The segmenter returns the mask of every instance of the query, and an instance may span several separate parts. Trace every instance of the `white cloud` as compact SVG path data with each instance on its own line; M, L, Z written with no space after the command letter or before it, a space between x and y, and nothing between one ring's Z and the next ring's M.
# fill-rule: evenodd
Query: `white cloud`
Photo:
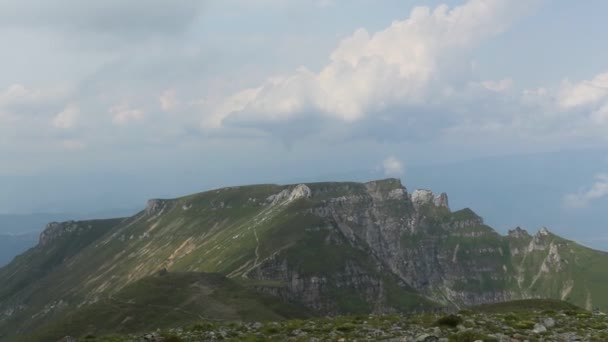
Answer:
M604 105L608 104L608 73L604 73L598 75L591 80L586 80L576 83L572 83L568 80L563 82L557 94L557 101L559 106L563 109L569 109L579 107L599 105L604 104Z
M600 174L596 176L596 180L594 184L590 188L586 190L582 190L577 193L573 194L569 194L564 197L564 205L570 208L581 208L586 207L592 202L603 198L608 197L608 174Z
M69 129L74 127L78 118L80 114L80 108L74 104L70 104L65 107L65 109L53 118L53 127L61 129Z
M471 0L463 5L453 8L443 5L434 8L418 7L412 10L408 19L394 22L384 30L371 34L366 29L359 29L351 36L343 40L330 55L330 62L317 73L303 67L290 74L270 78L260 85L237 93L216 104L212 114L203 120L203 126L220 126L223 120L231 116L247 116L249 120L287 120L299 115L319 113L327 117L353 123L383 110L433 101L455 91L450 75L455 67L470 69L470 62L456 63L462 56L466 56L481 42L506 30L515 20L535 6L540 0L517 2L506 0ZM485 84L491 91L504 90L510 86L510 80Z
M536 89L524 91L523 99L524 103L537 105L541 111L536 115L545 119L545 124L561 122L561 128L573 131L575 130L589 137L593 137L599 134L606 138L604 131L598 131L606 128L608 121L608 72L597 75L591 79L574 82L567 80L562 81L557 87L543 87Z
M400 160L393 156L390 156L384 160L382 164L382 168L384 172L385 175L390 176L402 176L405 170L403 163Z
M176 95L176 91L173 89L169 89L164 92L163 92L159 98L159 101L162 109L166 112L171 112L175 110L179 104Z
M139 109L134 109L125 104L121 104L110 108L109 112L113 115L112 123L119 126L123 126L135 121L140 121L144 119L145 115L143 111Z
M46 89L26 87L25 85L17 83L11 85L5 90L0 92L0 109L4 108L10 111L10 109L20 107L52 102L65 96L67 92L65 89L57 88L50 88Z

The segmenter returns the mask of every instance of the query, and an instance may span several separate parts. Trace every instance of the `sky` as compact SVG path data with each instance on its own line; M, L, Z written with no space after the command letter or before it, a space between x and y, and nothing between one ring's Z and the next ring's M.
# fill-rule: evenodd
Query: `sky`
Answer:
M443 0L225 0L221 1L155 0L144 1L0 0L0 187L0 213L64 212L97 213L141 207L146 198L178 196L220 186L265 182L286 182L301 179L400 177L407 186L425 186L437 191L453 188L452 203L487 208L482 214L504 229L519 216L523 225L553 224L566 233L608 249L603 212L608 194L608 53L605 42L607 2L598 0L579 2L560 0ZM485 204L498 203L519 209L501 216ZM521 197L505 196L508 184L519 184ZM468 191L460 185L466 180L470 188L497 189L493 191ZM548 217L537 219L539 201ZM551 189L551 202L544 201L543 189ZM580 217L596 218L579 224Z

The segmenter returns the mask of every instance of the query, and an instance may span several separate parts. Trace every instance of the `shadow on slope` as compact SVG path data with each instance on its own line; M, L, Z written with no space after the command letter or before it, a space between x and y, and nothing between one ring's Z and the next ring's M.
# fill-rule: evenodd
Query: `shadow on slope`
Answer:
M309 317L308 310L297 304L282 303L279 299L262 295L219 274L201 273L163 273L156 276L144 278L126 287L117 293L98 302L66 314L43 327L32 335L24 339L28 341L54 341L66 336L76 336L97 335L111 333L135 333L167 328L173 326L183 326L202 321L275 321L292 318Z

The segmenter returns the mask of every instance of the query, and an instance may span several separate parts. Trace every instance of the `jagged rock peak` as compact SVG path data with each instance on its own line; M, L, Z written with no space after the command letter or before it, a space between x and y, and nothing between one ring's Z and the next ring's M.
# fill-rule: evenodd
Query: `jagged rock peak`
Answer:
M449 205L448 198L447 194L445 192L438 195L435 195L433 201L434 205L438 207L444 207L449 209Z
M520 227L516 227L515 229L511 230L508 231L508 236L513 238L520 239L530 237L530 235L527 230L523 229Z
M550 231L545 227L543 227L538 231L537 236L541 237L542 236L546 236L550 235Z
M68 221L66 222L52 222L47 224L45 228L41 233L39 237L39 246L45 246L49 244L54 240L61 236L74 230L77 228L77 223L74 221Z
M418 208L421 206L428 204L432 204L437 207L444 207L449 209L448 197L446 193L443 193L436 195L430 190L423 189L419 189L412 192L411 199L415 207Z
M301 198L310 198L312 194L311 190L307 185L303 184L299 184L292 190L290 195L289 198L290 201L295 200Z

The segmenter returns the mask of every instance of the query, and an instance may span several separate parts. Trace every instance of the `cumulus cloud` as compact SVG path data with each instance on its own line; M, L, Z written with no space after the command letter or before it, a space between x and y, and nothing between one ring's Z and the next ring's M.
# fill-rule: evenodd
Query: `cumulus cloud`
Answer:
M557 122L562 122L562 128L572 131L583 132L592 136L595 135L597 129L604 129L608 123L608 72L601 73L588 80L572 81L567 79L563 81L557 87L543 87L525 91L523 98L525 103L533 103L545 111L543 119L546 119L546 123ZM542 116L543 112L538 114ZM605 137L604 133L600 133Z
M17 83L9 86L5 90L0 89L0 118L14 122L21 122L33 119L41 119L44 121L48 120L48 117L55 114L64 105L69 92L68 88L59 87L32 87Z
M608 73L602 73L589 80L584 80L579 82L573 83L569 80L565 80L558 91L557 102L560 107L564 109L568 109L580 107L604 105L608 104Z
M595 182L589 189L583 190L573 194L569 194L564 197L564 203L566 207L573 208L581 208L586 207L592 202L603 198L608 197L608 174L600 174L595 177L596 178Z
M124 126L132 122L139 121L143 120L145 116L144 112L139 109L131 108L125 104L121 104L113 107L108 111L112 114L112 124L119 126Z
M64 129L69 129L74 127L78 118L80 114L80 108L74 104L70 104L65 107L66 108L54 117L52 123L55 128Z
M386 176L402 176L405 170L403 163L400 160L393 156L388 156L382 163L382 168Z
M468 82L461 73L467 74L470 62L464 57L483 41L506 30L513 22L538 4L540 0L521 2L502 0L471 0L464 4L453 8L443 4L435 8L423 7L414 8L407 19L394 22L382 31L371 33L364 29L358 29L349 37L341 41L337 48L330 54L330 62L317 73L303 67L290 74L270 78L258 86L240 91L218 103L210 115L203 118L203 127L220 126L225 119L232 116L242 120L287 121L297 116L318 113L328 118L352 123L378 113L393 109L437 101L454 93L459 86ZM484 86L491 91L502 91L510 86L509 80L496 83L488 83Z

